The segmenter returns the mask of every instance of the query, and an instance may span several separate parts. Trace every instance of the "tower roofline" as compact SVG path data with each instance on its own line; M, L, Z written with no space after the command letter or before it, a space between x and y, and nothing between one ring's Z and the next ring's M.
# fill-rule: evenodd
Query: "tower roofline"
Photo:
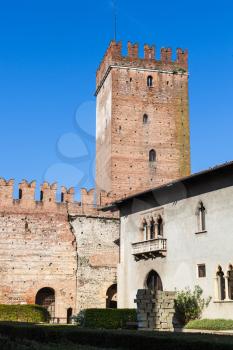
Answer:
M139 47L137 43L135 45L128 41L127 50L127 56L122 55L122 42L111 41L102 61L101 62L96 74L96 90L95 95L97 95L106 78L113 67L124 68L142 69L147 70L153 71L168 72L175 74L180 73L180 74L187 73L188 69L188 51L178 48L176 51L176 59L172 60L172 48L161 48L160 53L160 60L156 60L155 55L155 46L144 45L144 57L142 58L139 57Z

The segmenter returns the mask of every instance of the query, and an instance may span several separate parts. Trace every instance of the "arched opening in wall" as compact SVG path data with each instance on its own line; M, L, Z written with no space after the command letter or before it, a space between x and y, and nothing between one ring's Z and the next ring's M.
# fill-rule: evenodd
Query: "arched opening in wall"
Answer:
M150 238L151 240L155 238L155 222L152 216L150 219Z
M145 114L143 116L143 124L147 124L148 122L148 116L149 115Z
M106 295L106 308L117 308L117 284L114 284L108 288Z
M151 162L155 162L156 160L156 153L154 149L151 149L149 152L149 161Z
M55 293L54 289L46 287L39 290L36 295L35 302L36 304L46 308L49 314L51 319L53 319L55 316Z
M72 322L72 318L73 312L72 308L68 308L67 311L67 324L71 324Z
M151 290L154 291L163 291L163 287L161 279L159 275L156 271L152 270L153 271L150 271L147 277L146 282L146 287Z
M225 282L224 273L221 266L218 266L217 274L218 288L218 299L220 300L224 300L226 296L225 286Z
M153 85L153 78L151 75L147 77L147 85L148 87L152 87Z
M158 236L163 236L163 220L161 216L162 215L159 215L157 221L157 228Z

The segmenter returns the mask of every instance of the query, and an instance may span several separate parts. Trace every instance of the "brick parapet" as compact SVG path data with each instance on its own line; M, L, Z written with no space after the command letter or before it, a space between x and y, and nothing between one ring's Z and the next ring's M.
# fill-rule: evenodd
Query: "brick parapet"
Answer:
M68 189L62 185L61 190L61 200L57 202L57 192L58 188L56 183L52 184L45 182L40 186L40 201L35 200L36 183L35 181L29 182L24 180L18 185L19 195L17 199L14 199L14 179L6 180L0 177L0 213L21 214L49 214L79 216L105 217L109 218L118 217L118 213L104 212L98 209L114 200L110 193L101 192L99 197L99 202L96 202L96 193L94 189L88 190L84 188L81 191L81 198L80 202L74 200L75 190L73 188Z
M184 73L188 71L188 51L177 47L176 54L176 58L174 61L172 58L172 48L161 48L160 53L160 60L155 59L155 46L144 45L144 57L142 58L139 57L139 49L138 44L133 44L130 42L128 42L128 49L127 56L122 56L122 43L120 42L111 41L111 42L99 67L96 74L96 87L97 85L96 93L97 95L100 88L108 73L109 69L113 66L124 66L130 68L136 68L152 70L166 71L178 73L179 72Z

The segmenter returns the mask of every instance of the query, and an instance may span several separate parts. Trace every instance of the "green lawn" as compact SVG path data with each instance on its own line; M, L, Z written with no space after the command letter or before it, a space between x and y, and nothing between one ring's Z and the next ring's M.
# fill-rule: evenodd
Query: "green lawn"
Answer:
M185 328L188 329L207 330L219 331L224 330L232 330L233 332L233 320L217 319L203 319L201 320L197 320L191 321L187 324Z

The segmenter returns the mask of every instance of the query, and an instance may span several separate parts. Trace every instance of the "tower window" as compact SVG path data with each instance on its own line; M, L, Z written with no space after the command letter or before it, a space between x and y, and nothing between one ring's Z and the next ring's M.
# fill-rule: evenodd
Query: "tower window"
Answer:
M149 115L145 114L143 116L143 124L147 124L148 122L148 116Z
M156 160L156 153L154 149L152 149L151 151L150 149L149 156L149 161L151 162L155 162Z
M147 85L148 87L152 87L153 85L153 77L152 76L148 76L147 79Z

